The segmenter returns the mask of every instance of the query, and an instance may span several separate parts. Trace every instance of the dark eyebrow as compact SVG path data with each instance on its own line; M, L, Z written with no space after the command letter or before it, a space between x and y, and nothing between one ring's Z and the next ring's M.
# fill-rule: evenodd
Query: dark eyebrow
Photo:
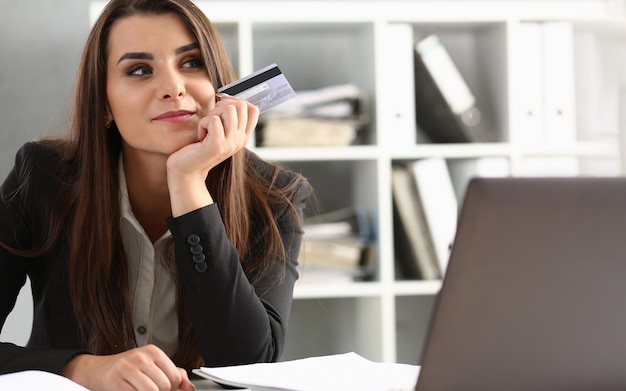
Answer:
M120 57L117 63L118 64L122 61L128 59L154 60L152 59L154 59L152 55L148 53L142 52L128 52L130 53L126 53Z
M117 64L124 60L131 59L150 60L154 59L153 55L145 52L129 52L121 56L118 61ZM188 51L194 50L199 48L199 44L194 42L180 47L175 50L175 55L179 55Z
M183 46L176 49L175 52L176 55L179 55L188 51L194 50L199 48L199 44L196 42L195 42Z

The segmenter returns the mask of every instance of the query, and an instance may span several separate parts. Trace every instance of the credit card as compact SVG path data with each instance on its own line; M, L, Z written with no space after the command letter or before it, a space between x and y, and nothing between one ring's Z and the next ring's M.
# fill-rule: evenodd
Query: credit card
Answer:
M295 98L296 94L284 75L276 64L271 64L245 77L218 89L218 92L225 93L232 96L249 101L258 107L261 113L265 112L280 104Z

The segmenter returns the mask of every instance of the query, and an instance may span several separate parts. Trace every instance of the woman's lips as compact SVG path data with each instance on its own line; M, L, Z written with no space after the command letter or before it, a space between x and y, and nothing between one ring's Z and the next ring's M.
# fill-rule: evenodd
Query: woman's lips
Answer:
M194 115L194 112L189 111L185 110L178 110L176 111L171 111L163 113L158 116L154 118L154 120L175 123L181 123L187 120Z

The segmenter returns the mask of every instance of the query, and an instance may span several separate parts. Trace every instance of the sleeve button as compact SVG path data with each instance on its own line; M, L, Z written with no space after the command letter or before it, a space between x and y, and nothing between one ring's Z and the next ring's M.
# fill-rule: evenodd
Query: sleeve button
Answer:
M206 262L202 262L200 263L196 263L195 265L195 269L200 273L205 273L208 268L208 266Z
M196 263L200 263L204 262L206 258L204 254L200 253L201 254L194 254L193 257L193 261Z
M196 234L190 234L187 239L188 244L192 245L198 245L200 242L200 237Z
M198 244L194 245L193 244L190 248L191 253L195 255L203 254L202 253L203 249L202 245Z

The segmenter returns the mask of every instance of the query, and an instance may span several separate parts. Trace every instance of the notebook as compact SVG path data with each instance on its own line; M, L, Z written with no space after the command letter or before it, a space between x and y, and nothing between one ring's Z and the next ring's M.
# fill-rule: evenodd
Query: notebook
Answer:
M482 391L495 390L626 390L626 178L579 178L491 178L473 179L468 186L448 267L435 307L423 354L416 390Z

